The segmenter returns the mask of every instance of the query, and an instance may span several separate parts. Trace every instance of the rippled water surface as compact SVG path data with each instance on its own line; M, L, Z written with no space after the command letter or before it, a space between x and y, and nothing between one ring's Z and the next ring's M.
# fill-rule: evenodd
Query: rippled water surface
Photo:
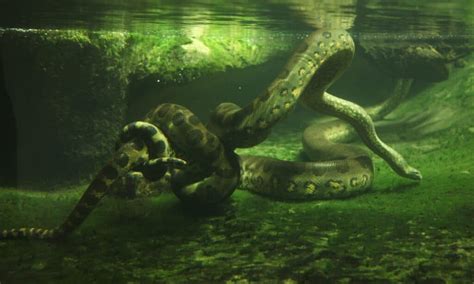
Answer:
M117 0L113 1L100 0L88 1L55 1L51 0L35 1L20 1L0 0L0 28L77 28L138 31L145 32L167 29L173 30L179 27L210 24L233 25L243 28L263 28L275 31L305 31L320 27L333 27L352 28L359 33L377 33L397 35L420 34L438 36L471 36L474 31L474 7L471 0L443 1L360 1L353 0L323 1L272 0L266 1L225 1L221 0L183 1L152 1L148 0L134 1Z

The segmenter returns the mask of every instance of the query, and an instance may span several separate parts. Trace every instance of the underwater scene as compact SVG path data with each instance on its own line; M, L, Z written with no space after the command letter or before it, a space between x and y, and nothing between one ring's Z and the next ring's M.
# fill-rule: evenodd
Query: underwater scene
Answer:
M0 284L26 283L474 283L474 7L471 0L410 1L406 0L282 0L248 1L201 0L177 1L166 0L16 1L0 0Z

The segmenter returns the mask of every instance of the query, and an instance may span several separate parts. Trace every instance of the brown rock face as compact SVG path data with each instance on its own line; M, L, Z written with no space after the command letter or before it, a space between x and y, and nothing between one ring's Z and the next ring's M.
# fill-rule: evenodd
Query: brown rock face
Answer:
M82 177L92 171L110 153L118 131L123 124L126 104L125 97L126 78L121 78L113 57L105 53L106 49L101 49L93 44L76 43L67 36L57 34L53 31L49 36L42 33L26 33L12 31L4 33L2 43L2 57L6 86L6 91L11 99L12 107L16 119L17 141L17 169L18 179L22 185L33 183L46 185L59 180Z

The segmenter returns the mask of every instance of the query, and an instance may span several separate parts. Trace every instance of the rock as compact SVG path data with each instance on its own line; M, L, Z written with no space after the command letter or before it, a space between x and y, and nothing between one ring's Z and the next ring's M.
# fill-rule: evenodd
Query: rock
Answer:
M30 185L49 187L56 184L74 183L94 173L110 156L119 131L126 121L128 103L141 94L140 84L151 79L161 85L180 84L214 72L224 71L228 68L241 68L261 63L291 47L291 42L286 38L269 38L261 28L244 34L229 33L219 27L205 26L201 31L168 35L158 33L151 35L122 32L75 30L0 29L1 66L5 73L5 84L7 96L11 99L14 116L17 135L11 131L5 135L17 136L17 166L10 161L10 168L17 168L19 186ZM248 41L249 35L256 40Z
M127 81L123 74L123 66L120 62L120 53L125 46L125 36L120 33L111 33L108 38L79 31L7 30L2 36L2 57L7 93L11 99L16 121L18 156L18 178L20 186L24 184L52 182L62 179L83 177L97 168L110 152L118 131L124 123L126 106L125 95Z
M391 43L372 41L359 41L364 52L363 53L372 63L396 77L401 78L412 78L430 82L439 82L447 79L449 75L449 71L446 65L446 60L433 46L426 44L412 43L408 43L397 45Z

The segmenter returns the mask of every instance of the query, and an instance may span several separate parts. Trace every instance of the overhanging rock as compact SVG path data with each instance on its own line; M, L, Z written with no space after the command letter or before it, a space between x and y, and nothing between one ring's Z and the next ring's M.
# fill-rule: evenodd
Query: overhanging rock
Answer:
M237 31L229 32L223 27L195 27L187 31L146 34L119 32L75 30L33 30L9 29L0 31L0 43L5 79L6 91L11 100L16 121L17 139L17 171L19 185L47 185L74 182L95 172L107 159L111 153L119 131L124 124L128 100L132 99L126 90L130 82L152 76L158 78L165 84L176 85L193 80L203 75L224 71L228 68L240 68L261 63L278 54L291 48L292 44L286 38L269 36L264 30Z

